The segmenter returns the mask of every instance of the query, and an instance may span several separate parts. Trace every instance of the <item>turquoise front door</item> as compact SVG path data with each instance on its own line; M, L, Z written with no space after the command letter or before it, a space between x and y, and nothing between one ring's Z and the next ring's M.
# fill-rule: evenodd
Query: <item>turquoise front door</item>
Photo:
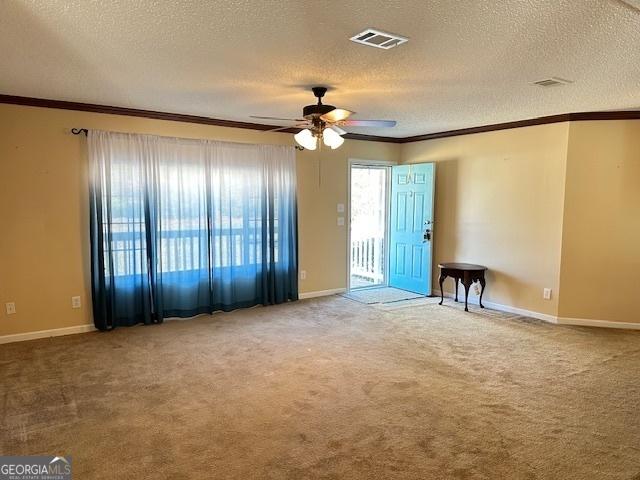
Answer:
M405 165L392 167L389 260L389 286L426 295L431 295L432 246L433 236L433 196L435 167L433 163Z

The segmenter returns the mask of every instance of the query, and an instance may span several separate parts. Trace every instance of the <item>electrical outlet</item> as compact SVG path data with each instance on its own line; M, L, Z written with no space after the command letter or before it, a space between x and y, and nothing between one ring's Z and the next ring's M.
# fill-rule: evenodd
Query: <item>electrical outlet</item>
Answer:
M552 291L550 288L544 288L543 291L543 299L549 300L551 299Z
M71 304L72 308L76 309L81 308L81 297L79 296L75 296L71 297Z
M345 221L344 217L338 217L337 220L337 225L339 226L343 226L345 225Z
M345 205L341 203L337 204L337 212L340 213L344 213L345 211Z
M6 311L7 315L16 314L16 306L14 302L8 302L10 303L6 303Z
M300 273L300 278L301 280L305 280L306 278L306 270L301 270Z

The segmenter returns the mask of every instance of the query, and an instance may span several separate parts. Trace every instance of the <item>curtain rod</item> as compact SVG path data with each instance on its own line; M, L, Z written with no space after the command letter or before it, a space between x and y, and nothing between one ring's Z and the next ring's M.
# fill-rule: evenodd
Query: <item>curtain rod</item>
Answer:
M86 128L71 128L71 133L75 135L78 135L83 134L88 135L88 129ZM304 148L298 145L293 145L296 150L302 151L305 149Z

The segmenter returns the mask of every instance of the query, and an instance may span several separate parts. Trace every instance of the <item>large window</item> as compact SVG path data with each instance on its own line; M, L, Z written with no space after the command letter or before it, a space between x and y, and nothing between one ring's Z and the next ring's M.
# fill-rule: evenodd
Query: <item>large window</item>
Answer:
M92 180L92 256L94 264L94 294L103 295L112 304L139 301L139 296L149 297L151 316L162 316L167 312L183 316L202 311L259 303L271 303L297 297L296 268L295 155L291 147L250 145L97 132L90 132L89 139Z
M182 181L178 182L171 174L171 167L159 177L159 188L166 200L158 206L159 218L159 269L164 272L198 270L211 264L216 267L246 266L262 263L262 215L260 194L256 188L238 180L242 176L231 174L227 179L213 178L216 185L226 185L229 195L223 195L218 191L212 191L212 205L208 205L204 181L207 175L197 165L183 167ZM139 172L125 161L115 161L111 169L111 182L113 186L110 196L112 216L110 222L103 220L103 225L112 229L111 236L104 239L104 247L113 251L113 274L119 276L138 274L146 271L146 244L143 240L146 236L144 193L139 181ZM272 218L267 220L273 224L273 258L278 261L279 199L276 194L273 199ZM207 212L218 204L220 226L228 224L229 229L213 229L213 238L206 227L208 221Z

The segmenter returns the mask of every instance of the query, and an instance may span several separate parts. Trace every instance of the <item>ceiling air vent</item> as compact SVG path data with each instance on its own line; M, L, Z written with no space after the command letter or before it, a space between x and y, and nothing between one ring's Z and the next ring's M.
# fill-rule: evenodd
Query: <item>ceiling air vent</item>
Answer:
M370 28L350 38L350 40L361 44L383 49L390 49L408 41L408 38L393 34Z
M622 0L622 2L626 4L632 8L638 11L640 11L640 0Z
M572 83L572 81L568 80L558 77L552 77L550 78L537 81L532 84L537 85L543 87L548 87L564 85Z

